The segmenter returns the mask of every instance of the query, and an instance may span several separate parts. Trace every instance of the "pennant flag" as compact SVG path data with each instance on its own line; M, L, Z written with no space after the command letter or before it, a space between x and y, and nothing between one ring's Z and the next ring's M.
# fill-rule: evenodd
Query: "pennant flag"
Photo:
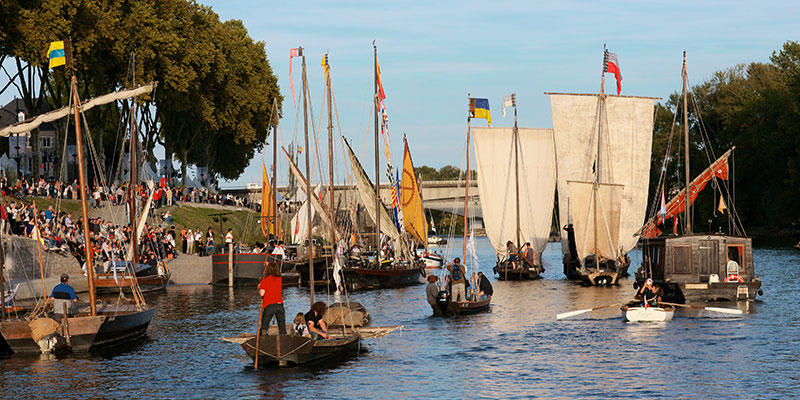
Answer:
M722 195L720 195L719 204L717 210L722 213L724 213L727 208L726 203L725 203Z
M660 216L661 214L662 221L664 221L666 213L666 207L664 189L662 186L661 200L660 207Z
M50 43L48 54L49 58L49 68L57 67L66 64L66 57L64 45L64 41L55 41Z
M376 73L378 89L377 98L378 96L377 101L379 105L382 104L386 97L382 83L380 69L379 65L376 58Z
M300 56L302 56L302 48L294 48L290 50L290 59L289 70L290 86L294 105L296 106L295 92L294 89L292 75L292 58Z
M430 218L431 220L431 224L430 222L431 229L434 234L436 234L436 230L433 217L432 215L432 213Z
M502 113L503 117L507 116L506 115L506 108L514 106L515 99L513 94L508 96L504 96L503 100Z
M303 150L303 147L300 145L298 145L298 151L297 149L298 154L302 154Z
M622 79L620 66L617 55L616 53L611 53L605 50L604 57L604 73L613 73L615 76L617 87L617 95L619 95L621 91L621 81Z
M489 126L491 125L491 116L489 107L489 103L488 99L484 98L469 98L469 118L481 118L486 119Z
M678 229L679 219L677 215L674 217L673 234L676 235L678 234Z
M324 69L324 75L327 81L329 67L328 60L328 54L324 54L321 63L321 65Z

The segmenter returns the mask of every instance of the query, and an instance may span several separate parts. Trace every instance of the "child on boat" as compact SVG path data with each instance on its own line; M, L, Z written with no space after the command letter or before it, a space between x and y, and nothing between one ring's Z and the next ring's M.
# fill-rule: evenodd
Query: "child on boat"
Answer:
M310 337L310 335L306 321L303 313L297 313L297 314L293 322L293 329L296 335L304 337Z

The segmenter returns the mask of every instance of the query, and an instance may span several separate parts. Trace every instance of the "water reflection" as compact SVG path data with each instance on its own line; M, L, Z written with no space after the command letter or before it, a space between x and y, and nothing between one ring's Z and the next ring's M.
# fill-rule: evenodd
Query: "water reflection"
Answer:
M729 382L748 382L736 388L736 397L798 397L796 378L800 340L794 331L800 326L800 317L789 299L800 289L800 270L794 267L800 256L789 249L757 249L755 255L766 294L760 303L714 304L721 307L738 307L747 313L731 319L700 310L677 309L674 320L665 324L622 323L618 306L590 313L575 321L555 321L556 313L628 301L634 292L631 280L622 280L618 286L586 288L562 278L558 244L545 252L545 279L533 282L493 282L496 292L489 312L458 318L432 317L424 296L424 285L394 290L362 292L349 296L369 308L375 325L405 325L404 329L385 338L365 343L365 352L316 369L252 370L252 362L237 345L218 341L219 337L255 331L258 313L256 288L235 288L232 294L227 287L173 286L167 292L145 295L159 307L145 339L111 352L68 356L64 358L15 357L0 359L0 384L5 397L52 397L83 398L108 397L255 398L441 398L452 397L527 398L531 397L658 398L730 397ZM285 288L284 295L287 318L309 309L309 298L306 288ZM487 241L481 238L479 248L483 272L491 277L494 256ZM331 303L337 298L323 290L317 293L317 299Z

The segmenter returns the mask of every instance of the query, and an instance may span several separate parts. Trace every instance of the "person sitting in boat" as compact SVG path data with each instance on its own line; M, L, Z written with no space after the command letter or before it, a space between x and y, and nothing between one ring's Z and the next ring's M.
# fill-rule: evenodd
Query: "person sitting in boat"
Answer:
M295 335L305 337L310 337L310 335L306 321L303 313L297 313L297 314L293 322L293 328Z
M466 301L466 271L464 266L459 263L461 263L461 259L457 257L450 263L446 267L450 275L451 281L451 301L458 302Z
M64 315L64 304L67 304L67 314L70 315L73 311L73 305L78 302L78 297L74 289L69 284L69 275L66 273L62 273L60 277L60 283L54 287L51 293L50 299L54 304L54 312L60 315Z
M435 316L441 314L441 310L438 306L437 300L438 296L440 290L437 284L438 277L432 274L427 277L428 284L426 290L427 301L431 307Z
M477 283L479 300L483 300L490 299L493 294L493 288L490 282L486 276L482 272L478 272L478 285Z
M641 287L637 293L637 297L641 299L643 307L657 307L660 300L659 291L654 285L652 278L647 278L644 285Z
M278 241L278 244L276 245L271 253L272 255L276 255L282 257L280 258L285 258L285 252L284 248L283 243L282 241Z
M274 315L277 323L279 334L286 334L285 313L282 294L282 278L280 272L280 267L275 263L267 262L265 268L266 275L261 281L258 287L260 295L262 299L261 304L261 330L262 334L268 334L268 328Z
M530 242L526 242L523 254L523 261L522 265L524 269L535 269L535 253L532 247Z
M312 339L316 340L320 340L320 338L331 339L327 332L327 325L323 318L327 307L324 302L318 301L311 306L311 310L304 315Z
M517 263L519 252L516 246L512 241L507 241L506 246L507 244L507 251L508 255L507 262L511 263L513 269L517 269Z

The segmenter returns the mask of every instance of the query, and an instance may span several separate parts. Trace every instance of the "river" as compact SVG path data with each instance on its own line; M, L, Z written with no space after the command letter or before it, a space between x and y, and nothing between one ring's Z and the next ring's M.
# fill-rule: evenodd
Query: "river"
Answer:
M573 320L555 321L556 313L620 302L633 297L632 280L623 280L615 287L587 288L563 279L558 243L549 245L543 258L547 269L542 280L531 282L494 282L495 294L490 312L458 318L433 318L424 297L424 285L392 290L354 293L350 300L361 302L370 310L374 325L405 325L403 329L384 338L365 342L360 354L325 367L255 371L239 345L219 341L220 337L255 331L257 316L257 295L254 288L215 288L208 286L172 286L165 292L146 296L159 307L146 337L112 352L72 355L61 358L12 356L0 359L0 390L5 398L383 398L703 398L791 398L800 396L800 315L794 305L800 286L800 252L790 248L758 248L754 253L757 271L763 282L764 295L755 302L726 305L744 309L747 314L730 318L704 312L678 310L673 321L665 324L624 324L616 307ZM298 312L308 310L308 292L302 288L288 288L284 293L288 321ZM494 256L487 239L477 239L481 269L490 277ZM332 301L325 292L317 292L318 299ZM632 253L633 263L637 266L640 255Z

